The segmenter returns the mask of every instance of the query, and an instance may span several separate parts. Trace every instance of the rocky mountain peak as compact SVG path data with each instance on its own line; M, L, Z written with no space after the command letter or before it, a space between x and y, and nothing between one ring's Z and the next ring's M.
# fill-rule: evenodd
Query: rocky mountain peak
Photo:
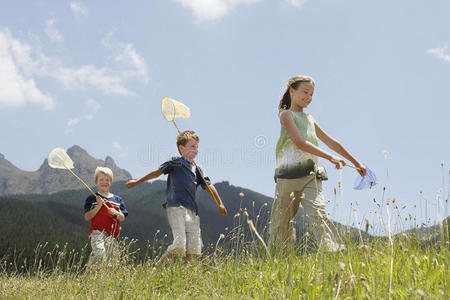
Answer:
M43 162L39 169L34 172L28 172L21 170L13 165L3 157L0 161L0 195L11 194L48 193L52 193L64 190L79 189L83 188L75 178L70 173L65 170L59 169L54 169L48 166L47 157ZM103 166L111 168L113 172L115 181L119 181L131 179L131 174L127 171L118 167L112 157L108 156L103 160L94 158L84 149L77 144L67 149L67 153L74 163L74 167L73 171L89 185L94 186L94 174L96 167Z

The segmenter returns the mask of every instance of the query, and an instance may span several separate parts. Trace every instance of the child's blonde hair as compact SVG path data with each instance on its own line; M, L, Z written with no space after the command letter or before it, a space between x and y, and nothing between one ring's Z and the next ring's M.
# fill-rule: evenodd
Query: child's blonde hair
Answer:
M179 150L179 147L180 145L185 146L190 138L196 141L197 142L199 142L199 138L195 132L196 131L191 130L187 130L182 132L177 136L176 142L178 151L181 153Z
M111 179L111 182L113 182L113 173L111 169L106 167L97 167L95 171L94 177L95 181L96 184L97 182L97 180L100 173L101 173L107 176Z
M296 90L302 82L308 82L315 86L315 82L313 78L309 76L303 75L297 75L292 77L288 80L288 81L286 85L286 90L280 102L279 107L278 106L279 111L289 109L291 105L291 99L289 91L290 87Z

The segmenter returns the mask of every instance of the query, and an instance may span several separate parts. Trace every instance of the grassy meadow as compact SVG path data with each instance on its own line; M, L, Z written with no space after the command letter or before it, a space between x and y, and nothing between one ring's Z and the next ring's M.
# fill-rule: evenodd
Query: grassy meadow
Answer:
M166 264L158 265L158 260L170 241L170 237L157 231L153 239L144 246L132 240L121 239L119 254L115 260L94 268L87 267L86 263L90 253L90 246L86 245L81 251L72 250L68 244L51 248L46 244L37 245L33 256L24 258L19 250L0 259L0 299L230 299L448 299L450 287L449 265L450 261L449 218L438 221L436 226L419 226L414 216L402 216L394 200L384 199L384 189L381 201L373 198L373 206L379 211L371 222L366 219L364 230L341 226L336 227L338 240L346 246L345 250L332 253L326 252L319 241L314 241L308 231L302 233L295 249L283 254L274 254L267 249L267 222L261 221L266 205L262 206L258 215L247 213L247 209L242 207L234 214L234 226L218 236L217 242L205 245L203 256L194 262L186 263L181 259L170 260ZM390 220L394 217L411 222L409 229L397 234L392 234ZM368 230L378 228L388 235L376 236L367 234ZM382 216L385 208L388 216L387 220ZM358 223L357 227L362 228L365 224ZM245 194L241 193L241 203Z
M244 230L249 227L244 216L240 216L236 228L226 236L221 236L215 245L210 245L203 256L196 262L186 263L181 260L172 260L163 265L155 264L165 247L161 241L159 247L144 249L133 247L134 241L122 241L119 260L91 269L84 266L89 252L89 246L80 253L69 250L69 246L49 250L43 245L36 248L36 257L41 251L46 258L24 263L19 261L8 262L4 259L0 267L0 294L2 299L25 299L41 298L66 299L258 299L447 299L450 275L448 269L450 255L448 233L448 225L443 224L437 232L432 233L425 239L416 235L414 230L388 238L382 237L359 240L353 237L346 239L344 231L340 235L348 249L335 253L324 252L321 246L310 247L307 233L299 243L299 247L284 255L271 256L253 231Z

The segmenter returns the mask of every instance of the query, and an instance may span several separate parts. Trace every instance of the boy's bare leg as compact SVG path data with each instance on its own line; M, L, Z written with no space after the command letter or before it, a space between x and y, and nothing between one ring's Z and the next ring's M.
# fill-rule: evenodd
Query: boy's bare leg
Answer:
M198 255L194 254L186 254L186 260L185 258L186 263L194 262L198 261L197 260Z
M164 264L166 261L176 255L168 251L166 251L161 257L158 261L156 265L158 266Z

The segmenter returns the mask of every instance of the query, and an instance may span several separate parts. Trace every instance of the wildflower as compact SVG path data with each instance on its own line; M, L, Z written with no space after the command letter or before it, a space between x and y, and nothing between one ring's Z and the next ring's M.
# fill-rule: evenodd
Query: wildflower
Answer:
M291 198L293 199L295 197L294 192L291 192L290 195Z
M323 235L326 235L326 232L324 224L321 224L321 229L323 233Z
M223 233L222 232L219 236L219 239L224 239L225 237Z
M338 265L340 270L343 271L345 268L345 263L341 262L340 261Z
M244 197L244 193L242 191L239 195L240 197Z
M240 217L240 213L236 213L234 216L234 218L236 218Z
M248 218L248 214L246 210L244 212L244 216Z

